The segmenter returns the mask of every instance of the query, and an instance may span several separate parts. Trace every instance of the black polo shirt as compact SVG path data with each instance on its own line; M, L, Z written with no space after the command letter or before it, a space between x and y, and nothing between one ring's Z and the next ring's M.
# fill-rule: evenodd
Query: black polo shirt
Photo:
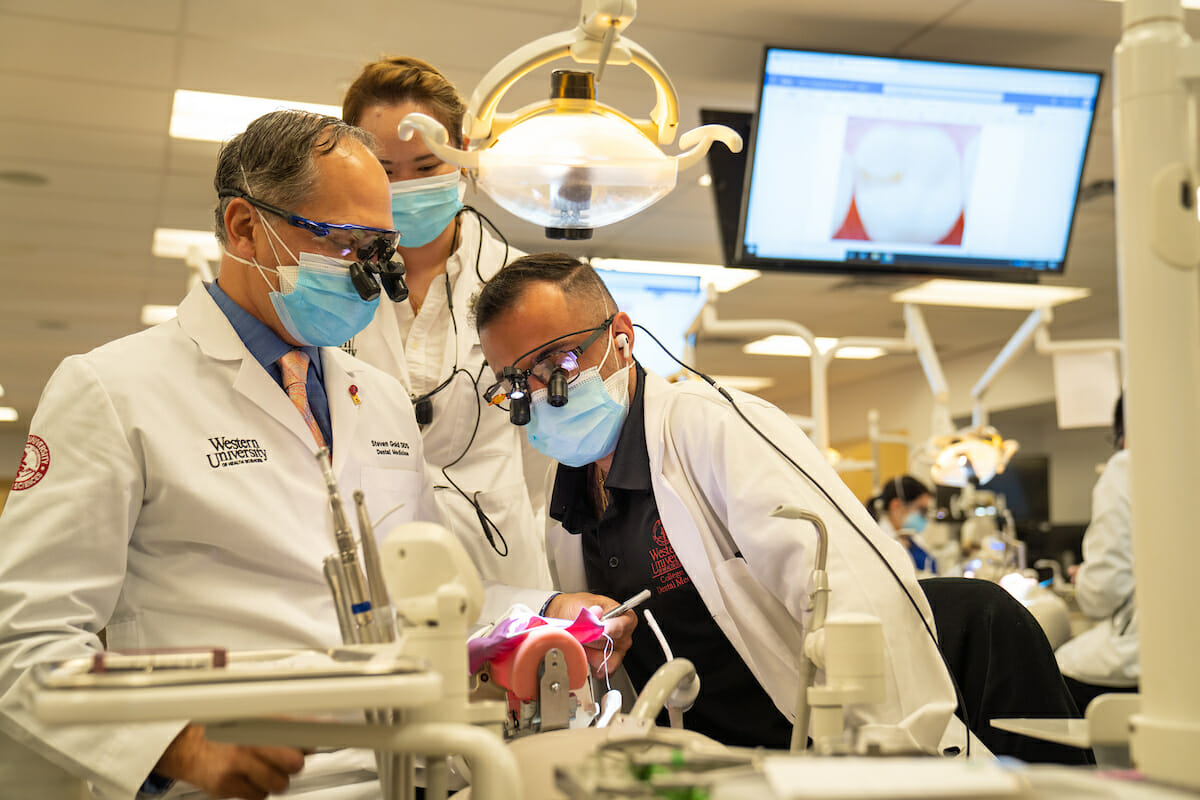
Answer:
M653 595L642 607L652 612L674 654L691 660L700 676L700 692L693 708L684 715L684 726L728 745L788 748L792 728L770 699L712 617L676 556L661 522L652 486L644 420L644 370L637 364L637 384L605 484L608 506L599 516L593 498L594 465L578 468L558 466L549 514L571 534L580 535L588 590L621 601L648 587ZM661 647L644 619L640 619L624 662L630 678L639 690L665 660ZM665 712L659 717L659 725L668 725Z

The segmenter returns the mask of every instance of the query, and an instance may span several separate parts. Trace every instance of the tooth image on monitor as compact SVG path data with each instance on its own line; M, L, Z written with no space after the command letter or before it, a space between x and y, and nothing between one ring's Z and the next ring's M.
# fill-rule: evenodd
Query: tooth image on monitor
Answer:
M849 131L847 158L853 169L853 203L844 226L835 234L835 238L860 238L883 242L926 244L961 244L961 219L969 186L969 173L964 168L963 148L973 139L969 129L949 131L949 125L856 120ZM850 217L856 214L859 225L853 225Z

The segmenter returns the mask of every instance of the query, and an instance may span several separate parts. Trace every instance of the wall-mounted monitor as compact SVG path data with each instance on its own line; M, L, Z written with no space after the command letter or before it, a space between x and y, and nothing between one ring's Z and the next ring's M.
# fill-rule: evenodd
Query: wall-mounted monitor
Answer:
M621 311L628 313L634 323L645 326L675 358L683 359L687 331L704 305L706 295L700 277L693 275L663 274L603 269L596 269ZM633 355L644 367L664 377L675 374L682 369L653 339L642 331L635 329Z
M749 151L738 238L738 265L757 268L847 272L892 272L1035 280L1038 274L1062 272L1101 80L1100 73L981 65L767 47Z

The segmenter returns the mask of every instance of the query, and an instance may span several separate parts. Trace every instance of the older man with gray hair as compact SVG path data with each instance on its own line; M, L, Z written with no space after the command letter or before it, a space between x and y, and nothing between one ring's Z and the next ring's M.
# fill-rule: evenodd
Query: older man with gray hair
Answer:
M210 646L238 649L329 647L341 642L334 606L322 574L322 559L335 550L328 499L316 452L326 446L343 493L362 487L373 517L400 505L392 519L438 519L422 464L422 441L408 397L395 379L350 357L338 347L372 319L381 291L399 295L403 285L390 261L394 246L387 175L372 151L371 135L331 117L282 110L260 118L221 149L215 178L217 237L224 250L217 281L191 290L171 321L64 360L43 390L19 473L0 522L0 748L7 763L36 756L90 783L97 796L130 798L163 793L176 781L210 796L256 798L283 791L304 767L294 789L318 772L320 784L358 783L336 797L377 796L368 753L306 755L295 748L234 746L208 740L202 726L186 723L46 727L24 709L20 698L35 663L97 654L103 629L110 649ZM35 786L22 788L22 797L51 795Z

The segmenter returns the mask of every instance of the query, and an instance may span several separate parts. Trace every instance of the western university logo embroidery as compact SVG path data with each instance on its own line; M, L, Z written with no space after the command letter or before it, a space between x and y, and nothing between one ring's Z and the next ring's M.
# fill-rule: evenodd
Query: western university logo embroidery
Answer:
M30 434L27 440L11 491L19 491L31 488L39 482L47 473L50 463L50 453L48 444L39 436Z
M206 455L209 466L214 469L251 463L261 463L268 461L268 455L266 449L262 448L256 439L235 438L222 436L215 436L207 440L214 450Z
M668 539L660 519L655 523L652 535L652 545L650 549L651 577L659 595L691 582Z

